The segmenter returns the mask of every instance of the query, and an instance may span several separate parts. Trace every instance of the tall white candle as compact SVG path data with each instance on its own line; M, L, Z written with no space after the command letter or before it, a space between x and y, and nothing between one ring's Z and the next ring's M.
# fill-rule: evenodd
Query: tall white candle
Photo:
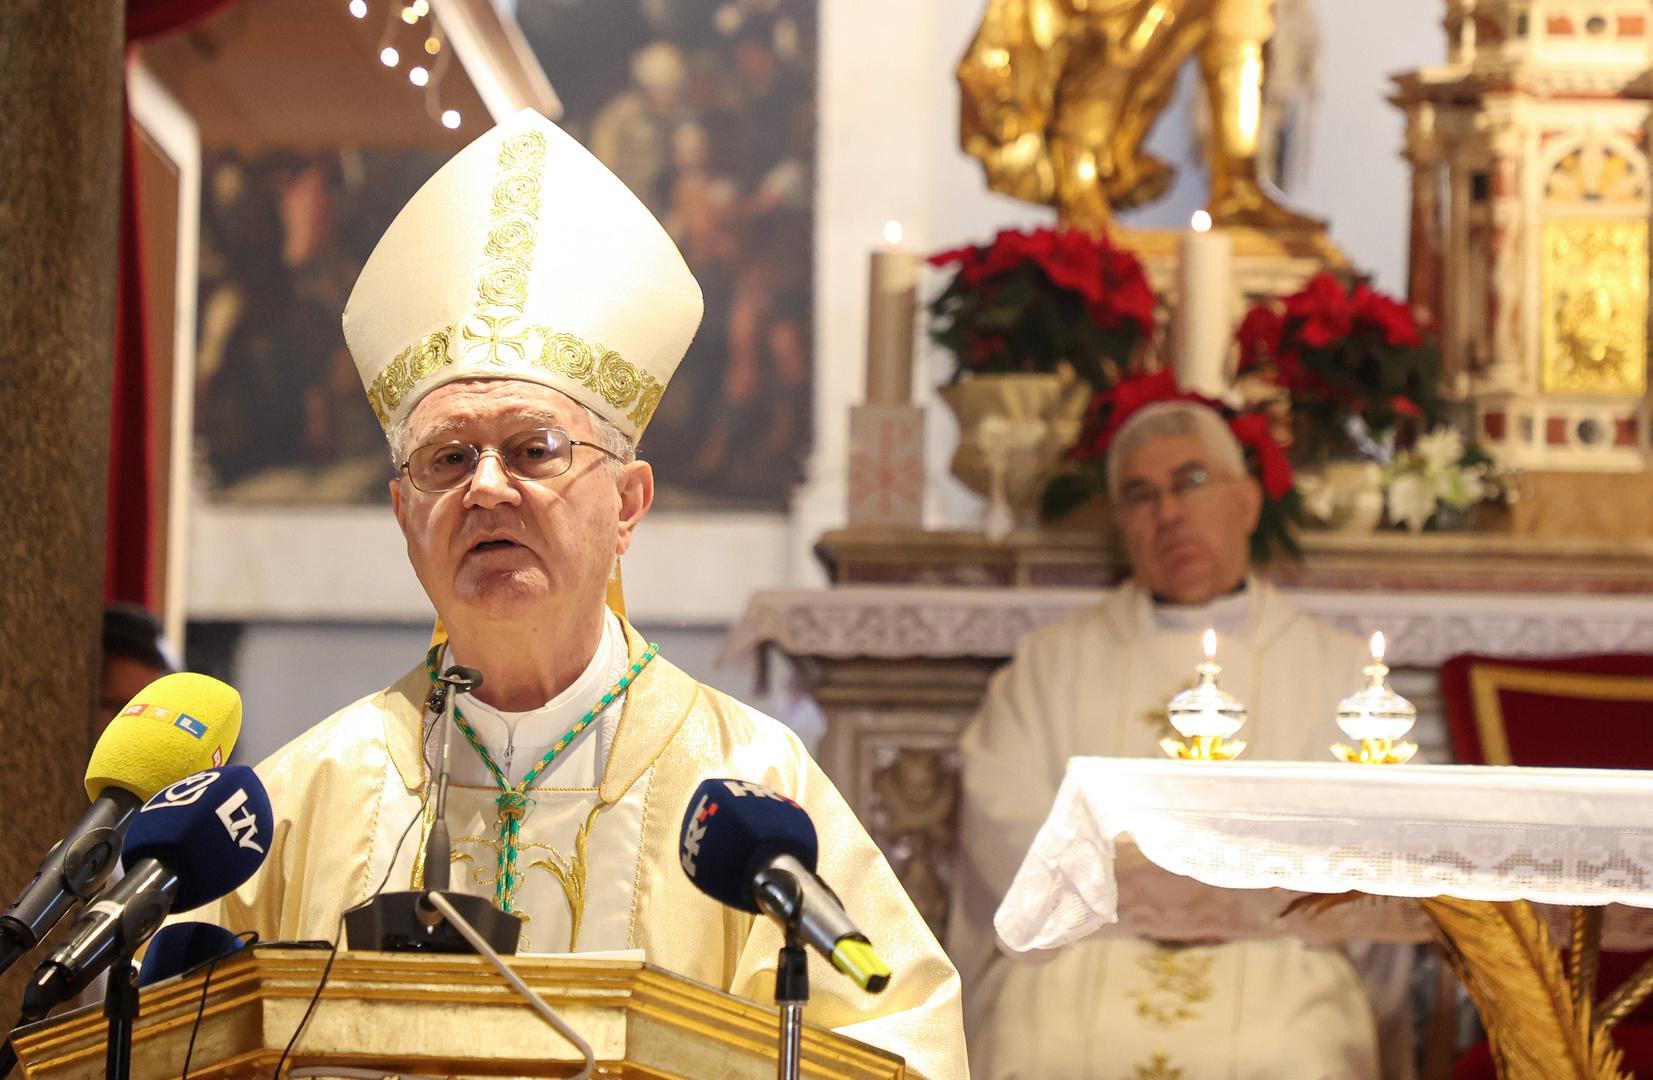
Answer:
M901 247L902 231L900 224L891 220L884 227L885 248L874 251L871 258L869 295L866 384L865 400L868 404L909 405L912 398L913 346L920 258Z
M1228 390L1227 362L1233 333L1231 298L1232 241L1227 234L1212 230L1210 216L1203 210L1195 213L1191 229L1182 234L1179 246L1178 299L1174 330L1174 368L1180 388L1216 397Z

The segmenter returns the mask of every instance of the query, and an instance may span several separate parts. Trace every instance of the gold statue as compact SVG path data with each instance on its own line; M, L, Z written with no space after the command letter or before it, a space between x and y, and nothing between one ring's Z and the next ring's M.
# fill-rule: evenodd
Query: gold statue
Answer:
M1065 224L1095 231L1110 225L1112 211L1153 201L1169 187L1174 169L1141 149L1143 140L1170 99L1181 63L1197 52L1210 118L1204 149L1210 172L1209 213L1217 226L1247 226L1271 233L1322 230L1324 224L1281 206L1261 180L1258 170L1266 44L1274 31L1273 0L989 0L981 26L956 71L961 87L961 140L964 150L982 161L991 189L1029 201L1056 205Z

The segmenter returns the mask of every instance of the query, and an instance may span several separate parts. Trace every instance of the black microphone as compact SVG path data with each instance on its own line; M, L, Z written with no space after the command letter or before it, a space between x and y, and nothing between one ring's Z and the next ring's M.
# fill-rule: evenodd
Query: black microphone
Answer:
M133 819L121 856L126 876L91 903L75 925L72 937L39 965L24 995L23 1021L42 1019L54 1006L77 994L119 957L128 956L153 933L171 910L188 910L224 896L248 880L264 861L275 826L268 796L253 770L244 766L227 766L185 778L157 793Z
M163 786L223 761L234 746L241 724L241 701L234 689L216 679L193 673L174 673L152 682L130 701L100 737L89 762L84 784L93 803L65 839L48 851L33 879L0 918L0 973L41 941L73 907L95 895L108 879L128 825L140 805Z
M453 730L453 695L457 692L472 692L484 683L481 671L454 664L436 679L426 703L427 711L437 714L437 724L447 719L432 772L435 783L432 825L426 841L422 889L377 894L345 913L346 947L352 950L456 952L470 952L473 946L429 897L438 892L497 953L515 954L520 937L521 922L516 916L498 910L484 897L450 891L451 849L445 814L450 775L448 746Z
M786 927L796 927L803 940L864 989L876 994L886 987L892 972L878 957L866 935L856 927L833 892L815 874L818 856L818 837L808 814L792 800L765 786L732 779L703 780L691 799L682 824L680 860L686 873L699 889L723 904L752 913L766 913Z
M436 681L429 703L432 710L438 714L438 722L447 721L438 744L438 758L435 770L436 786L432 826L427 838L424 884L427 891L446 892L450 885L451 857L451 842L445 814L450 775L448 759L453 723L453 694L473 692L483 684L482 672L474 668L456 665L448 668Z

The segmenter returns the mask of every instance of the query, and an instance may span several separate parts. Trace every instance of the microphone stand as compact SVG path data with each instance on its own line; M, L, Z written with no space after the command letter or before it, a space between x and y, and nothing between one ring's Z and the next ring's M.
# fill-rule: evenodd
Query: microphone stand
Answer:
M801 1038L804 1010L809 998L807 955L800 927L803 905L802 888L797 878L784 870L771 867L758 875L755 882L755 896L760 908L783 923L784 943L778 954L774 997L780 1011L778 1037L777 1080L799 1080L801 1065Z
M515 954L519 941L521 920L498 909L485 897L449 891L451 879L450 839L445 814L450 777L448 750L454 723L454 692L470 692L482 685L483 675L475 669L453 665L437 679L425 708L446 723L432 774L432 823L426 842L422 890L380 893L345 913L346 947L352 950L466 952L472 947L429 897L439 893L500 953Z
M451 863L451 842L445 814L450 780L448 761L453 730L456 692L472 692L482 684L481 673L455 666L450 668L438 680L432 696L441 698L440 720L443 730L437 751L433 822L427 838L424 884L427 891L447 892L450 885ZM433 907L425 911L427 904L420 908L433 922L440 917Z
M108 1020L106 1063L105 1080L130 1080L133 1023L139 1015L140 997L133 951L127 951L120 954L108 971L103 1011Z

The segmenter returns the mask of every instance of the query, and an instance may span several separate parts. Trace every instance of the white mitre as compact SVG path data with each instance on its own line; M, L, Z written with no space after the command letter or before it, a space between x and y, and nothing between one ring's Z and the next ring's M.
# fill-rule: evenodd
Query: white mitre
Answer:
M373 407L387 434L429 390L458 379L489 378L528 380L562 391L609 420L634 441L645 429L703 317L701 291L667 232L622 182L570 136L530 109L472 141L425 183L395 218L367 261L344 310L344 334Z

